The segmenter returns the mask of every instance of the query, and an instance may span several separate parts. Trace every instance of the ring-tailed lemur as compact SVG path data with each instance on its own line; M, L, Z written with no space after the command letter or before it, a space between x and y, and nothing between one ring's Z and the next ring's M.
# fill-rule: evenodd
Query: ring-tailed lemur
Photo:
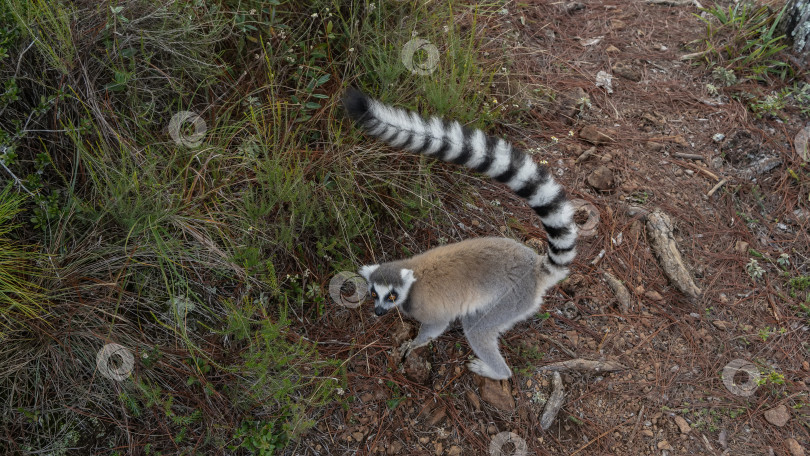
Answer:
M504 183L526 200L540 217L549 239L548 253L541 256L525 245L507 238L480 238L438 247L408 259L361 267L359 272L368 282L371 295L375 302L375 313L380 316L397 306L408 316L422 322L417 338L405 345L403 358L412 350L426 344L441 334L454 319L460 318L469 344L479 358L467 364L470 370L482 376L497 379L508 379L512 373L498 350L498 336L540 309L545 291L568 275L568 267L574 258L577 228L573 220L574 211L561 187L552 177L548 169L502 139L487 136L480 130L467 128L454 121L449 122L436 117L426 120L417 113L386 105L350 88L342 101L351 118L368 133L395 147L465 166Z

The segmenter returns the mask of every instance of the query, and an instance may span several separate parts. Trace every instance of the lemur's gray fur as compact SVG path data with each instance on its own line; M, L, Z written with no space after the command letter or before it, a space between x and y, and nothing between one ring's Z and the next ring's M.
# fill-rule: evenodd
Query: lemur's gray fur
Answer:
M574 258L577 228L573 220L573 209L564 192L545 166L537 164L527 155L502 139L487 136L482 131L461 126L458 122L449 122L436 117L426 120L416 113L386 105L350 88L344 97L344 105L351 118L368 133L393 146L471 168L507 185L516 193L526 199L539 216L548 235L549 247L547 254L538 255L531 249L511 239L499 238L472 239L436 248L408 259L361 267L359 273L369 282L369 290L375 302L375 313L379 316L397 306L406 315L421 322L419 333L406 347L405 354L439 336L455 318L460 318L469 344L479 358L467 364L471 371L491 379L507 379L512 373L498 350L497 336L540 309L545 291L568 275L568 267Z

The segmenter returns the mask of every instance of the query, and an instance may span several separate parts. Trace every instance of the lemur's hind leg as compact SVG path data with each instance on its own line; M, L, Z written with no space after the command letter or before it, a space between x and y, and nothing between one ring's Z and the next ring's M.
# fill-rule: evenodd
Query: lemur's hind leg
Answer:
M480 317L462 317L462 324L464 328L464 332L469 344L478 357L467 364L468 368L473 372L481 376L497 380L507 379L511 377L512 373L501 354L498 345L498 338L501 332L501 325L495 325L489 326L485 324L485 319Z

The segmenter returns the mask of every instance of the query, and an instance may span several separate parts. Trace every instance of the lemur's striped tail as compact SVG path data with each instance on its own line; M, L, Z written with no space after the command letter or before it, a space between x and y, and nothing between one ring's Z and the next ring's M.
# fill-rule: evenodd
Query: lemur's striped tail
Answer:
M573 219L574 211L562 187L554 180L546 166L537 164L525 153L515 148L505 140L488 136L480 130L467 128L456 121L446 121L436 117L426 120L417 113L386 105L367 96L358 90L350 88L344 96L343 103L349 115L368 133L395 147L458 164L486 174L494 179L507 185L518 195L526 199L540 218L549 238L549 259L551 264L561 267L567 267L574 259L577 234L577 227Z

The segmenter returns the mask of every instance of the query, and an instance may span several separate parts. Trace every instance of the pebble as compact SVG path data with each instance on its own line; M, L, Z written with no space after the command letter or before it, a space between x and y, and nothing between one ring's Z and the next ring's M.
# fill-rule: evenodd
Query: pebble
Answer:
M792 456L805 456L805 451L803 447L798 443L798 441L793 438L788 438L786 441Z
M690 426L685 419L680 416L674 416L674 420L676 424L679 428L681 433L683 434L687 434L692 431Z
M767 421L772 424L778 427L784 426L790 418L790 414L786 406L783 404L776 407L765 412L764 415Z

